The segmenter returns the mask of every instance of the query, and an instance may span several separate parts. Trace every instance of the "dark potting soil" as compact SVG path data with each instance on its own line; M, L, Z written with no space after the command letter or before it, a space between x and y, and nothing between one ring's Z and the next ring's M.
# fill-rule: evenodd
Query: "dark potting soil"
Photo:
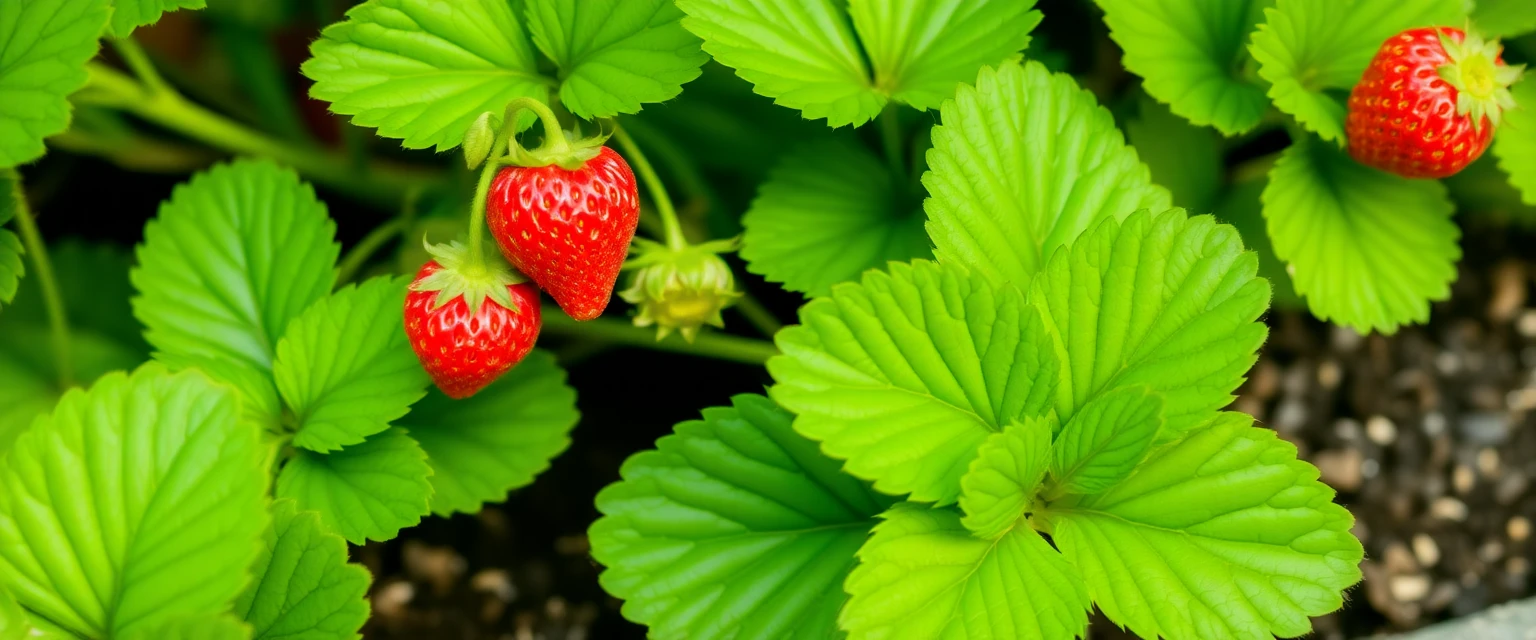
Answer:
M1536 279L1536 234L1500 229L1479 229L1474 222L1461 243L1466 254L1450 300L1434 306L1430 324L1403 328L1395 336L1363 335L1319 322L1302 310L1271 311L1271 337L1235 404L1295 444L1358 519L1355 532L1366 545L1365 581L1348 592L1345 609L1315 620L1317 637L1332 640L1418 627L1530 594L1536 512ZM622 619L618 603L596 584L600 568L589 558L585 529L597 516L591 498L615 478L624 458L669 432L673 423L697 417L699 408L724 404L733 393L761 391L771 381L761 368L623 349L570 364L583 415L572 445L535 483L479 515L429 520L394 541L357 549L355 556L377 575L368 638L559 640L643 638L645 630ZM1090 631L1094 638L1130 637L1097 615Z

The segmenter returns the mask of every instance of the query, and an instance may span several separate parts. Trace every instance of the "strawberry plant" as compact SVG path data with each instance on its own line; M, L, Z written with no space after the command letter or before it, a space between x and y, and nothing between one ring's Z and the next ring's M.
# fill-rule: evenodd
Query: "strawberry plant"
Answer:
M616 344L748 364L766 387L746 388L630 457L596 500L586 541L623 616L658 638L1070 638L1086 636L1092 610L1141 638L1296 637L1344 604L1364 554L1351 514L1292 444L1229 406L1266 340L1270 304L1305 307L1322 320L1389 335L1448 296L1459 252L1453 192L1536 208L1536 82L1520 82L1536 21L1520 0L1101 0L1085 5L1123 53L1124 74L1073 73L1073 34L1048 31L1033 0L365 0L325 19L299 64L309 101L294 101L269 30L300 18L299 3L228 0L0 0L0 96L0 250L0 638L357 638L370 616L370 576L347 547L392 541L427 518L477 512L535 481L571 443L580 414L565 368ZM111 245L42 237L34 205L54 150L190 177L169 190L130 254ZM139 28L169 29L203 8L234 72L203 77L140 45ZM708 379L709 370L642 364L623 374L682 387ZM617 405L618 388L582 387L584 403ZM392 214L358 230L356 208Z

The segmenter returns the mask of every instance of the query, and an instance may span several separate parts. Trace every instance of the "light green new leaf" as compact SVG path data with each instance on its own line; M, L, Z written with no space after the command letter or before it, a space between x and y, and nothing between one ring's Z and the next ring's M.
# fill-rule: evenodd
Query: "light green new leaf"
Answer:
M709 57L700 50L700 40L681 26L682 13L671 0L530 0L527 6L528 28L534 42L561 70L560 100L575 115L588 119L638 112L642 104L666 101L682 93L682 85L698 77L700 68Z
M957 85L971 81L981 67L1002 64L1029 46L1031 30L1041 21L1041 13L1031 10L1035 0L850 0L848 9L860 40L873 66L875 87L894 99L922 110L935 109L954 96Z
M773 98L776 104L802 111L807 120L826 118L830 127L862 124L880 113L888 97L875 89L841 0L677 0L677 6L687 14L682 25L704 40L702 48L720 63L737 70L738 75L752 83L757 93Z
M877 490L896 495L910 492L914 500L953 504L960 493L960 480L984 439L1013 421L1048 412L1061 364L1040 314L1012 284L995 289L985 279L957 265L920 261L890 264L889 272L871 271L860 282L835 286L830 296L812 301L800 310L801 325L786 328L775 336L782 353L766 364L776 383L769 395L796 415L795 430L822 443L823 452L846 461L846 472L873 481Z
M602 490L595 503L603 515L589 530L593 557L606 567L599 580L609 593L625 600L623 616L650 627L650 637L661 639L800 638L840 638L834 619L846 598L841 585L856 561L854 554L891 500L847 475L791 427L792 416L761 395L737 395L732 407L705 409L702 420L685 422L657 442L657 449L634 454L621 468L622 480Z
M1096 0L1105 12L1111 38L1124 50L1123 63L1127 69L1143 77L1145 90L1180 116L1197 125L1210 125L1228 136L1245 132L1258 125L1270 105L1262 87L1245 80L1240 73L1247 56L1245 45L1264 9L1275 0Z
M941 108L942 125L932 129L933 147L927 154L929 169L922 179L931 196L925 203L928 219L927 228L940 261L960 263L996 282L1007 281L1023 288L1058 247L1066 245L1101 219L1121 219L1140 208L1163 210L1171 203L1168 191L1151 183L1149 172L1115 127L1113 117L1066 74L1052 74L1037 62L982 70L975 87L961 86L954 100Z
M1051 439L1059 426L1052 415L1046 418L1027 417L1021 422L1014 422L998 433L994 433L984 441L961 482L962 491L958 503L965 515L961 523L980 539L994 540L1009 532L1027 511L1039 488L1051 461Z
M1165 187L1171 192L1173 205L1200 213L1211 212L1226 181L1226 168L1221 137L1209 128L1198 127L1172 113L1167 107L1143 95L1139 101L1139 115L1125 124L1126 136L1148 168L1154 183Z
M432 512L441 516L478 511L484 503L501 502L511 490L530 484L570 443L569 433L579 419L575 390L566 383L565 373L550 354L541 350L530 353L523 361L484 390L465 400L453 400L434 389L400 421L426 452L432 470Z
M296 173L265 160L238 160L195 175L190 182L179 185L145 229L145 242L137 248L138 265L130 275L138 294L133 300L134 315L145 325L145 336L158 352L177 356L231 358L267 372L272 368L276 345L290 321L332 289L339 246L334 240L335 225L309 185L301 182Z
M293 498L298 509L318 512L327 531L336 532L353 544L363 544L365 540L385 541L394 538L402 528L416 525L427 512L432 489L428 479L431 473L424 450L402 429L394 428L372 436L362 443L328 454L302 450L284 467L277 480L275 494L277 498Z
M857 279L865 270L882 267L889 261L903 261L932 255L917 199L900 191L905 181L891 175L885 165L861 144L842 138L825 138L810 143L784 156L742 219L745 230L740 254L750 271L793 290L824 297L834 284Z
M1069 494L1094 494L1113 486L1131 473L1150 451L1162 425L1162 398L1141 387L1119 387L1098 396L1082 407L1062 429L1053 446L1050 467L1053 485L1060 491Z
M1277 0L1275 7L1265 10L1266 21L1253 36L1250 52L1259 63L1259 75L1271 84L1268 94L1276 106L1325 140L1345 145L1345 104L1349 91L1360 80L1371 59L1388 38L1407 29L1429 26L1464 26L1467 17L1461 12L1462 0Z
M1536 73L1528 72L1527 77L1511 89L1518 107L1505 113L1503 123L1496 135L1493 146L1493 153L1498 158L1499 168L1510 176L1510 181L1521 193L1523 203L1536 207Z
M45 153L44 138L68 129L71 112L68 96L85 85L87 79L86 64L97 52L99 38L111 12L109 0L28 0L6 3L0 7L0 54L0 142L0 168L16 166L37 159Z
M1458 245L1459 229L1450 219L1453 209L1444 186L1438 181L1405 179L1361 165L1332 145L1304 140L1288 148L1270 174L1270 183L1263 193L1264 213L1276 255L1290 265L1296 292L1305 297L1314 315L1323 320L1344 324L1364 333L1375 330L1390 334L1403 324L1427 321L1431 301L1448 298L1461 253Z
M170 619L149 627L141 628L131 633L121 636L122 640L250 640L252 636L251 628L239 620L227 614L213 614L209 613Z
M0 229L0 310L4 310L4 305L11 303L17 293L20 281L25 272L23 261L24 248L19 238L9 230ZM0 228L14 217L18 199L24 197L19 188L17 183L10 171L0 171Z
M994 541L972 537L952 510L902 504L885 513L869 541L858 552L860 562L844 584L850 600L839 616L839 626L849 631L850 640L884 638L962 640L982 638L1073 638L1085 635L1090 604L1087 590L1076 569L1032 528L1018 527Z
M158 365L147 365L131 375L116 373L104 377L88 391L70 390L49 417L37 420L0 462L0 586L37 617L82 636L95 638L127 636L180 616L218 613L226 609L243 587L266 521L265 476L255 430L236 422L237 403L232 393L195 372L171 375Z
M412 404L423 397L430 381L411 348L401 320L410 277L376 277L356 286L349 286L318 302L293 321L278 347L274 372L277 388L296 418L295 445L321 453L360 443L366 438L387 429L391 422L407 414Z
M1173 439L1231 401L1232 394L1256 359L1268 329L1259 321L1271 296L1267 282L1256 277L1257 256L1244 250L1236 230L1207 216L1187 218L1182 210L1173 209L1154 216L1143 211L1119 223L1108 219L1075 243L1069 251L1059 251L1033 285L1029 300L1045 312L1048 331L1060 340L1068 355L1057 390L1056 413L1066 422L1095 396L1120 387L1143 385L1163 396L1165 426L1159 440Z
M233 612L254 626L254 639L324 640L338 638L358 638L361 627L367 620L370 607L366 598L371 579L369 571L360 565L347 563L347 546L339 536L325 532L316 513L297 510L292 500L279 500L272 506L272 525L266 531L261 553L252 567L253 580L233 605Z
M119 38L128 38L137 27L150 25L159 21L163 13L183 9L203 9L206 5L206 0L112 0L115 6L110 25L112 34Z
M1475 27L1485 38L1511 38L1536 31L1536 14L1528 0L1475 0L1471 17Z
M1055 543L1082 574L1095 603L1111 619L1145 638L1194 639L1252 638L1257 633L1294 638L1311 632L1309 617L1334 611L1342 605L1341 591L1359 581L1363 546L1349 533L1354 519L1346 509L1332 502L1334 492L1319 481L1317 468L1296 459L1296 447L1277 438L1273 431L1251 427L1252 418L1228 412L1171 446L1158 450L1129 478L1105 493L1071 503L1052 504L1048 513Z
M403 139L402 146L412 149L434 147L439 153L458 147L471 123L483 112L489 111L499 117L508 101L525 96L547 101L554 81L539 74L533 48L523 30L520 17L509 0L370 0L347 11L347 20L326 28L311 48L313 57L302 65L301 71L315 82L309 95L331 103L331 111L351 117L358 126L377 127L381 136Z
M33 620L23 608L4 589L0 587L0 640L78 640L78 636L41 620Z

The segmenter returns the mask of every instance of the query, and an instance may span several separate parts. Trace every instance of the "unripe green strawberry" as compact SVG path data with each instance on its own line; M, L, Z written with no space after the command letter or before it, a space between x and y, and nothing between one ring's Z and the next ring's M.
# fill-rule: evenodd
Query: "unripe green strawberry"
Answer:
M1346 128L1351 156L1360 162L1407 178L1439 178L1455 174L1478 158L1486 150L1501 119L1502 110L1515 107L1508 86L1520 78L1521 68L1503 64L1500 45L1449 27L1409 29L1386 40L1349 97Z
M463 247L456 243L427 247L434 258L422 267L407 296L403 321L412 347L430 377L445 395L459 400L473 395L520 362L532 350L541 327L539 296L537 288L494 258L470 265Z

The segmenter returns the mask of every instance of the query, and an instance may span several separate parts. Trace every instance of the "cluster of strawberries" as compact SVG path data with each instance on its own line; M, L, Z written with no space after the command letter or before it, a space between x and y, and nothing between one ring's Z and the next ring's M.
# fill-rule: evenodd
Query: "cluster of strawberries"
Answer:
M501 254L516 272L492 257L470 255L472 250L458 243L427 246L434 258L421 268L406 299L404 322L412 347L434 382L446 395L458 399L470 397L516 365L532 350L542 325L538 289L548 292L566 314L581 322L601 316L610 299L639 221L639 202L635 176L627 163L606 145L573 169L556 163L543 166L509 166L499 170L484 201L486 221Z

